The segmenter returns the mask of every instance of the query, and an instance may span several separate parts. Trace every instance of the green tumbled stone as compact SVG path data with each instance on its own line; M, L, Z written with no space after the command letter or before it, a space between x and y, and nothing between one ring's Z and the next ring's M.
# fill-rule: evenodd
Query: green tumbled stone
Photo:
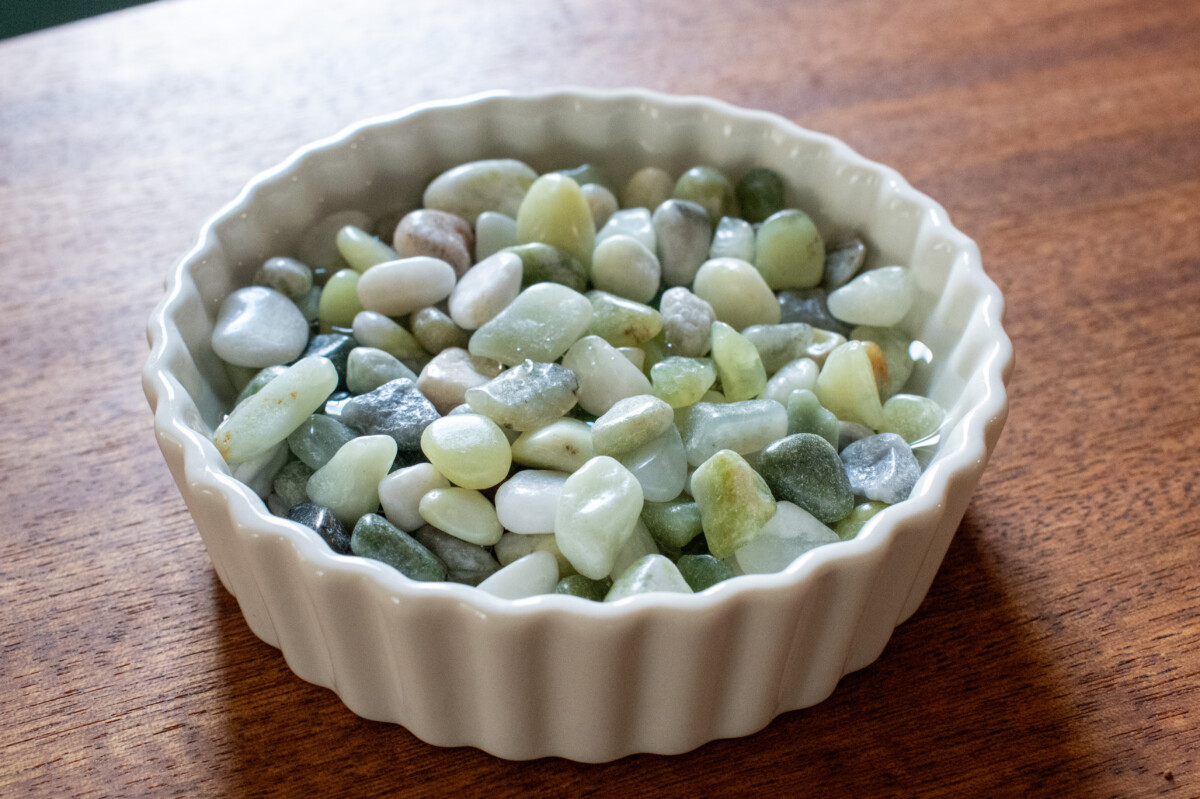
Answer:
M872 518L889 504L876 500L872 500L855 506L849 515L838 522L833 529L841 540L849 540L857 536L863 526Z
M501 251L513 253L521 259L522 267L521 287L525 288L538 283L558 283L579 292L585 291L587 284L587 269L580 261L557 247L541 242L533 242L505 248Z
M762 223L756 238L755 265L772 290L815 287L820 284L823 276L825 253L824 245L819 232L810 217L797 209L787 209L776 213Z
M307 501L306 485L314 470L301 461L297 460L288 463L275 474L272 486L274 491L289 508Z
M380 349L403 361L411 362L426 359L430 356L410 332L392 319L374 311L363 311L355 315L352 325L353 337L360 345Z
M935 434L942 423L945 413L941 406L933 400L922 396L907 394L897 394L886 401L883 406L883 421L878 432L889 432L899 434L909 445Z
M745 337L724 322L715 322L712 327L712 347L711 356L722 385L722 392L728 402L735 402L759 397L767 387L767 374L757 348Z
M593 580L582 575L577 574L562 578L555 587L555 593L574 596L598 602L603 601L612 584L611 579Z
M781 439L763 450L758 459L758 471L776 498L794 503L810 513L825 525L833 524L848 515L854 507L854 495L837 450L821 436L810 433L798 433Z
M853 329L850 336L852 340L873 341L882 349L887 366L887 381L880 391L882 398L886 399L900 392L912 374L915 364L910 352L912 338L898 329L867 326L858 326Z
M467 542L482 546L491 546L499 541L504 531L497 517L496 509L488 499L477 490L454 487L434 489L424 494L419 503L419 513L426 522L436 528Z
M727 177L718 169L707 166L696 166L683 173L676 182L673 193L674 198L694 202L702 206L714 223L722 217L739 217L737 210L733 187Z
M741 217L750 223L760 223L785 207L785 192L783 179L777 172L765 167L757 167L747 172L736 184L735 193L741 212Z
M468 348L471 354L495 360L511 367L528 359L541 362L557 361L585 331L590 322L592 306L585 296L567 287L553 283L539 283L524 290L505 309L473 333Z
M635 562L617 577L603 601L610 602L641 594L663 592L691 594L693 591L675 565L667 558L658 554L648 554Z
M364 514L375 512L379 506L378 485L390 470L397 453L397 445L394 439L384 434L358 437L343 445L330 460L310 477L305 490L314 503L331 509L343 524L351 525Z
M598 418L592 428L593 446L598 455L617 455L628 452L656 438L667 430L673 423L673 413L671 407L661 399L648 395L636 395L618 401Z
M352 269L343 269L330 276L323 288L320 298L318 312L319 329L322 334L332 333L334 327L350 328L353 324L356 315L364 309L358 297L358 283L360 274Z
M592 317L587 333L599 336L615 347L638 346L658 335L663 325L661 314L651 306L594 289L586 294L592 305Z
M804 357L813 339L813 328L807 323L790 323L771 325L753 325L742 330L741 334L754 345L758 352L767 374L773 375L786 365Z
M823 407L817 397L811 390L794 390L788 398L787 407L788 424L787 435L801 433L813 433L820 436L836 448L839 437L839 420L835 415Z
M704 535L711 553L718 558L726 558L754 538L765 524L776 514L776 501L763 478L739 455L731 450L721 450L698 467L692 477L691 490L700 511Z
M872 348L878 355L880 348L870 342L858 341L849 341L835 348L827 357L818 376L814 392L822 405L832 412L842 421L856 422L876 431L882 421L882 404L880 398L876 371L871 358Z
M325 465L341 447L357 436L358 433L339 421L323 414L314 414L289 435L287 439L290 450L297 458L311 469L316 470Z
M688 358L672 356L655 363L650 369L650 377L655 395L667 402L673 408L685 408L699 401L715 382L717 374L716 369L711 360L706 358Z
M513 430L524 431L539 429L561 418L576 404L579 379L570 369L554 363L541 363L528 360L508 370L481 386L468 388L463 395L471 410Z
M351 551L357 556L370 558L387 564L413 580L424 581L444 581L447 575L446 567L436 556L412 537L397 528L380 515L370 513L361 517L354 526L350 544Z
M641 518L651 536L662 549L679 550L686 546L703 531L699 506L695 502L684 498L664 502L644 502Z
M414 337L425 351L436 354L453 347L466 348L471 334L456 324L449 315L435 307L426 307L412 314L410 321Z
M560 174L546 174L534 181L523 199L516 215L518 240L523 243L540 242L557 247L586 266L590 266L595 234L595 226L590 207L576 182L570 178Z
M248 397L256 393L260 390L276 377L283 373L288 367L284 365L274 365L263 368L248 381L238 396L234 404L238 404Z
M346 262L356 271L361 273L375 265L398 259L398 255L391 247L360 228L348 225L338 231L336 238L337 249Z
M710 555L690 555L682 555L677 562L678 569L693 591L697 593L735 576L735 572L729 564Z
M386 351L371 347L360 346L355 348L349 353L347 361L346 380L348 390L354 394L368 393L385 384L399 378L407 378L415 382L418 376L398 359Z

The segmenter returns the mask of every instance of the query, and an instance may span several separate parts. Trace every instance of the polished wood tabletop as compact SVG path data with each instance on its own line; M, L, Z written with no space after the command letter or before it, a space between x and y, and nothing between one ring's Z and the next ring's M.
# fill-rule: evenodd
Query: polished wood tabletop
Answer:
M558 2L302 0L169 0L0 42L0 779L0 796L587 796L1200 796L1200 53L1200 3L1171 0L917 0ZM889 164L946 207L956 225L980 244L986 269L1007 296L1006 324L1017 354L1008 425L926 600L872 665L846 677L825 703L778 717L760 733L671 757L640 755L597 766L552 759L513 764L472 749L436 749L397 726L358 719L330 692L294 677L278 651L255 638L218 580L158 450L140 384L145 324L172 263L190 247L201 223L251 178L305 143L366 117L488 89L527 90L567 84L707 95L775 113L842 139L867 157Z

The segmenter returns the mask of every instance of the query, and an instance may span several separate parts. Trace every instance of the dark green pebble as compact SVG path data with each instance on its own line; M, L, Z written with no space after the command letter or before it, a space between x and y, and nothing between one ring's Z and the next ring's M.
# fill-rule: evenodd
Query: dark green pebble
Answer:
M783 178L776 171L763 167L759 167L750 170L737 182L735 192L742 217L752 223L760 223L775 213L785 208L785 192Z
M826 440L819 435L811 433L797 433L776 441L761 452L758 462L758 472L767 483L776 499L791 502L806 510L824 524L833 524L849 514L854 506L854 495L837 450Z
M610 578L605 578L601 580L593 580L582 575L577 574L562 579L556 584L555 593L575 596L594 601L601 602L611 587L612 582Z
M303 462L298 460L293 460L288 463L277 472L273 480L273 490L283 501L290 508L307 501L306 484L315 471Z
M725 562L716 558L709 554L691 554L681 556L676 565L685 580L694 592L700 592L720 582L736 576L733 569Z
M377 560L390 565L411 579L421 581L445 581L447 574L446 566L427 548L411 536L393 525L379 514L369 513L361 517L355 525L350 541L352 554Z
M310 502L304 502L290 508L287 514L287 518L313 529L330 547L334 551L340 554L351 554L351 536L330 509Z

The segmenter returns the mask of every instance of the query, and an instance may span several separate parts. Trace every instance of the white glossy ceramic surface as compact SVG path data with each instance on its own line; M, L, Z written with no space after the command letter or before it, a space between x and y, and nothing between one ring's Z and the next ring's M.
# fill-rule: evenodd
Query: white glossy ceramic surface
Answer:
M304 148L280 166L258 177L203 227L198 243L174 268L148 326L151 352L142 377L159 444L224 585L234 594L254 634L280 649L297 676L333 690L359 716L399 723L433 745L471 745L511 760L554 755L601 762L637 752L679 753L714 739L752 734L783 712L826 699L842 676L877 659L894 628L916 610L929 587L1004 424L1012 348L1001 326L1002 295L982 271L978 247L951 225L943 209L888 168L864 159L839 142L769 114L740 110L713 100L628 91L571 90L528 95L491 94L419 107L395 116L372 120ZM334 211L356 207L374 216L418 205L426 181L455 164L486 157L518 157L541 171L595 162L621 183L640 166L658 165L676 174L695 164L712 164L735 176L756 164L779 170L789 185L789 204L806 209L827 237L854 230L869 242L872 265L907 263L918 277L919 297L903 326L932 349L932 362L919 365L910 387L931 396L949 410L939 447L909 500L877 515L853 541L818 548L780 574L740 577L697 595L646 595L607 605L554 595L508 602L458 584L414 583L378 561L335 555L311 530L268 513L259 497L235 480L209 440L234 394L208 342L219 300L249 279L265 258L288 253L308 225Z

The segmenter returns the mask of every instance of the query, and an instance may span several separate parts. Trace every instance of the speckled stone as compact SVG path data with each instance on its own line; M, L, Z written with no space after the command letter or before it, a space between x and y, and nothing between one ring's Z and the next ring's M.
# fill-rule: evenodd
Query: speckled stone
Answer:
M446 581L475 586L501 568L499 562L485 547L465 541L430 525L424 525L411 532L412 537L431 552L446 566L447 572Z
M500 425L519 431L539 429L561 418L576 404L579 380L572 370L556 363L541 363L529 360L507 370L484 385L467 389L464 396L473 411L491 419Z
M373 391L348 400L341 410L341 421L369 435L387 435L393 438L401 450L419 450L422 434L429 425L441 416L433 405L421 393L412 379L402 378L390 382Z
M688 554L680 557L677 562L678 570L693 591L697 593L735 576L733 568L727 563L708 554Z
M397 528L381 516L372 513L365 515L355 524L351 538L351 550L356 555L380 561L396 569L411 579L421 581L444 581L447 576L446 566L428 549L411 536Z
M782 438L764 449L758 457L758 470L776 498L794 503L810 513L824 524L832 524L849 514L854 505L854 494L837 452L823 437L809 433L799 433Z
M907 498L920 475L920 467L908 444L900 436L893 433L883 433L858 440L843 449L840 456L852 490L856 495L892 504L902 501Z

